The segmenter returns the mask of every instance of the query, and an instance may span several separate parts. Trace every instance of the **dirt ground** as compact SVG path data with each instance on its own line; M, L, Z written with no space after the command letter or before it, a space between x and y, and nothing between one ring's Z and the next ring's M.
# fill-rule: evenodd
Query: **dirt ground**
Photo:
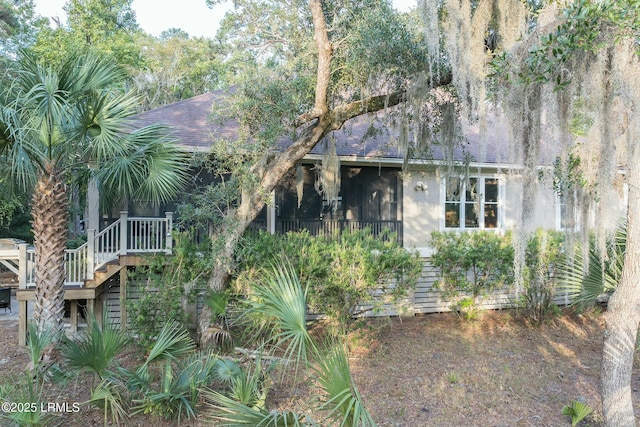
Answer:
M358 387L370 411L380 427L421 426L515 426L571 426L569 418L561 414L562 407L574 399L583 399L596 410L582 425L600 426L601 406L598 388L602 346L603 326L600 315L564 315L539 327L527 326L511 312L485 312L480 321L462 322L453 314L428 315L404 319L377 319L369 322L350 337L352 371ZM17 321L2 318L0 312L0 378L7 378L23 369L28 360L25 349L17 347ZM74 427L103 425L101 411L83 405L80 412L66 417L61 425ZM275 386L273 390L281 407L304 400L308 387L295 388ZM75 384L62 400L83 402L88 399L86 384ZM139 416L127 422L129 426L172 426L171 422ZM635 401L639 400L640 383L634 374L633 394ZM210 424L199 420L181 424L196 427Z
M353 361L353 369L359 388L380 427L419 426L570 426L569 418L561 414L562 407L574 399L583 399L596 410L587 425L598 426L601 419L601 404L599 394L599 374L602 352L603 324L598 316L564 316L539 327L526 326L510 312L487 312L479 322L463 322L451 314L428 315L390 323L382 329L368 351Z

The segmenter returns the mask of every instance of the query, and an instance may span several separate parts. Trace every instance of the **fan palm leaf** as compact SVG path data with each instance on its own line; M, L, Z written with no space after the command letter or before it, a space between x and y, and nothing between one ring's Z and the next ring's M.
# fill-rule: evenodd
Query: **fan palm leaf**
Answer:
M142 367L146 368L149 365L154 362L168 359L173 360L178 360L183 357L189 356L194 352L196 347L195 342L191 339L187 330L178 322L174 320L170 320L164 326L158 335L154 344L150 350L146 360Z
M617 287L622 274L626 245L626 224L623 222L618 226L612 239L606 243L606 253L601 253L594 240L589 241L586 255L579 244L573 259L568 259L559 266L559 271L562 278L560 290L572 295L574 304L586 303L587 304L595 302L601 295L613 293Z
M255 408L230 398L216 391L208 390L204 394L209 408L208 413L208 417L212 419L217 426L224 427L317 427L318 425L312 418L293 412L288 412L268 411L263 408Z
M316 362L317 366L314 369L316 379L327 397L322 409L329 411L329 418L338 418L341 427L376 427L375 422L364 405L358 390L352 378L344 345L335 342Z
M119 426L121 422L129 417L127 401L123 395L121 384L108 379L104 379L92 390L90 399L86 403L102 406L104 413L104 424L107 425L107 421L110 412L112 422Z
M27 350L30 360L30 365L29 363L30 370L37 371L45 351L54 341L53 331L47 330L39 330L33 322L30 322L28 326L28 331L26 343Z
M249 312L267 319L272 329L272 335L271 340L276 346L284 349L284 357L293 359L297 362L306 362L310 353L316 353L317 349L307 329L306 289L303 289L299 279L290 263L281 262L273 265L271 270L253 289L253 298Z
M92 314L87 319L87 329L81 332L80 336L76 340L64 337L62 342L61 351L69 369L73 372L77 374L85 370L93 372L103 379L107 376L108 370L113 364L117 355L129 344L129 336L117 326L109 322L105 314L101 325Z

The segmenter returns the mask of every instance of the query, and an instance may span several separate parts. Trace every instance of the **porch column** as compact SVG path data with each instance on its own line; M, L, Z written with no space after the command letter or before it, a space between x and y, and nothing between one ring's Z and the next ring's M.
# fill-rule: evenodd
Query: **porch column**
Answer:
M85 230L99 230L100 228L99 192L95 179L90 179L88 183L87 192L87 206L85 212L85 216L84 221Z
M18 279L19 289L26 289L28 274L27 243L20 243L18 246Z
M19 346L26 346L27 330L28 312L28 301L24 300L18 300L19 308L19 319L18 342Z
M270 197L269 203L267 205L267 231L271 234L275 234L276 230L276 213L275 194L275 190L271 192Z
M95 264L95 229L87 229L87 248L86 271L86 276L88 280L94 280Z
M70 300L70 322L71 330L74 334L78 332L78 301L76 300Z
M126 255L128 251L127 245L128 239L128 211L120 211L120 251L119 255Z
M173 222L173 212L166 212L166 238L165 253L167 254L171 254L172 252L173 242L172 238Z

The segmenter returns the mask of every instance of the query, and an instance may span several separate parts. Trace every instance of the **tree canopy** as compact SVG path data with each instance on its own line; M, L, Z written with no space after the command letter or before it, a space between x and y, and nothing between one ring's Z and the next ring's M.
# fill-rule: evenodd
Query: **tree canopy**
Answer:
M18 49L34 42L37 33L45 26L45 20L37 16L35 12L33 0L0 0L0 59L15 58Z

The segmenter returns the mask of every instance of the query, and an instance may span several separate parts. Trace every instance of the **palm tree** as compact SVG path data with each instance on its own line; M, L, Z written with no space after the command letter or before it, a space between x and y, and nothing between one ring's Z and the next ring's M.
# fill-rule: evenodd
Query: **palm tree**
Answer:
M176 194L185 182L185 153L167 139L166 132L160 125L136 129L128 117L135 113L136 98L121 90L125 74L117 65L91 52L75 55L56 67L41 63L30 54L22 51L21 56L7 72L0 94L0 170L21 188L32 193L32 227L36 257L34 318L39 330L60 331L63 315L64 256L67 240L69 216L67 188L72 184L83 185L90 179L95 179L103 195L115 195L148 201L164 201Z

